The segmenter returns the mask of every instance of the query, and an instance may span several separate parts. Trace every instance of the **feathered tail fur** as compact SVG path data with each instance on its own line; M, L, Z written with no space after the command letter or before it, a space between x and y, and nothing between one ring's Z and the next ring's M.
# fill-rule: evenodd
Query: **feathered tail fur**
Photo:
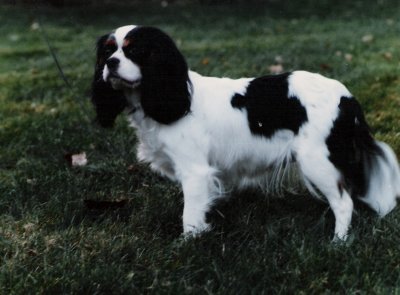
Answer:
M369 127L366 122L359 103L353 98L349 98L343 97L339 106L339 115L335 122L330 136L327 141L328 146L331 152L330 159L342 173L344 177L344 184L353 197L358 198L367 204L378 213L382 217L389 213L396 205L397 199L400 195L400 171L398 162L396 156L391 148L385 143L375 140L371 135Z

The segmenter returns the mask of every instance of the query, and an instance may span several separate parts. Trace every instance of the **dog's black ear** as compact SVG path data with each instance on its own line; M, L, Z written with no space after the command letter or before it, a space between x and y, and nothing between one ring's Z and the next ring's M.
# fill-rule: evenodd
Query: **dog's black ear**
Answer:
M100 124L103 127L112 127L117 116L124 110L127 105L127 102L125 97L123 91L113 89L110 83L104 81L102 76L105 63L108 57L105 45L106 40L108 39L109 35L104 35L97 41L97 56L96 60L94 78L92 84L92 102L94 105L96 112L96 122Z
M171 38L161 31L155 28L148 27L146 28L141 28L141 32L152 39L150 51L146 61L142 66L142 79L140 88L141 92L141 104L145 114L160 123L165 124L170 124L178 120L187 114L190 110L190 81L188 75L188 67L184 58L176 46Z

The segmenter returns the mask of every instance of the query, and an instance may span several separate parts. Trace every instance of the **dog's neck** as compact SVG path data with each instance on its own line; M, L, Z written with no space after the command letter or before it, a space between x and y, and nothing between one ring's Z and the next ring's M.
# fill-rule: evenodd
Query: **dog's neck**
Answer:
M131 121L134 121L135 125L140 125L140 124L143 120L145 117L140 101L140 91L136 89L130 89L126 88L124 91L125 96L128 103L126 110L128 116Z

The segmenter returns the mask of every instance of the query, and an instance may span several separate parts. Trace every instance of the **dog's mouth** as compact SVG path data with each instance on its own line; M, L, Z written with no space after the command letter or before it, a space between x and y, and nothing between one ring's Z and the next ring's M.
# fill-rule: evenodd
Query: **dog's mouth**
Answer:
M118 89L124 88L128 88L133 89L140 85L141 81L140 79L132 81L127 80L122 78L119 76L113 74L109 76L107 80L112 84L113 88Z

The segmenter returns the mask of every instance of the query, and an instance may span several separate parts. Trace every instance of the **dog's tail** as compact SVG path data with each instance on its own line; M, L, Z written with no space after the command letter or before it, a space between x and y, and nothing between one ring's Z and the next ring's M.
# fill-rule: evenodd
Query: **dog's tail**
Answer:
M375 141L376 148L376 153L371 153L365 152L364 157L365 164L364 173L367 180L367 190L364 196L360 199L371 207L382 217L389 213L396 205L396 200L400 195L400 171L396 156L391 148L384 142Z
M333 141L331 137L330 144L332 148L331 155L331 159L343 174L344 178L344 184L349 190L352 196L358 198L372 208L382 217L389 213L396 205L397 199L400 195L400 171L398 162L395 154L391 148L385 143L375 140L371 134L370 129L365 120L363 113L359 104L354 98L342 98L339 107L340 111L332 131ZM333 147L332 144L339 144Z

